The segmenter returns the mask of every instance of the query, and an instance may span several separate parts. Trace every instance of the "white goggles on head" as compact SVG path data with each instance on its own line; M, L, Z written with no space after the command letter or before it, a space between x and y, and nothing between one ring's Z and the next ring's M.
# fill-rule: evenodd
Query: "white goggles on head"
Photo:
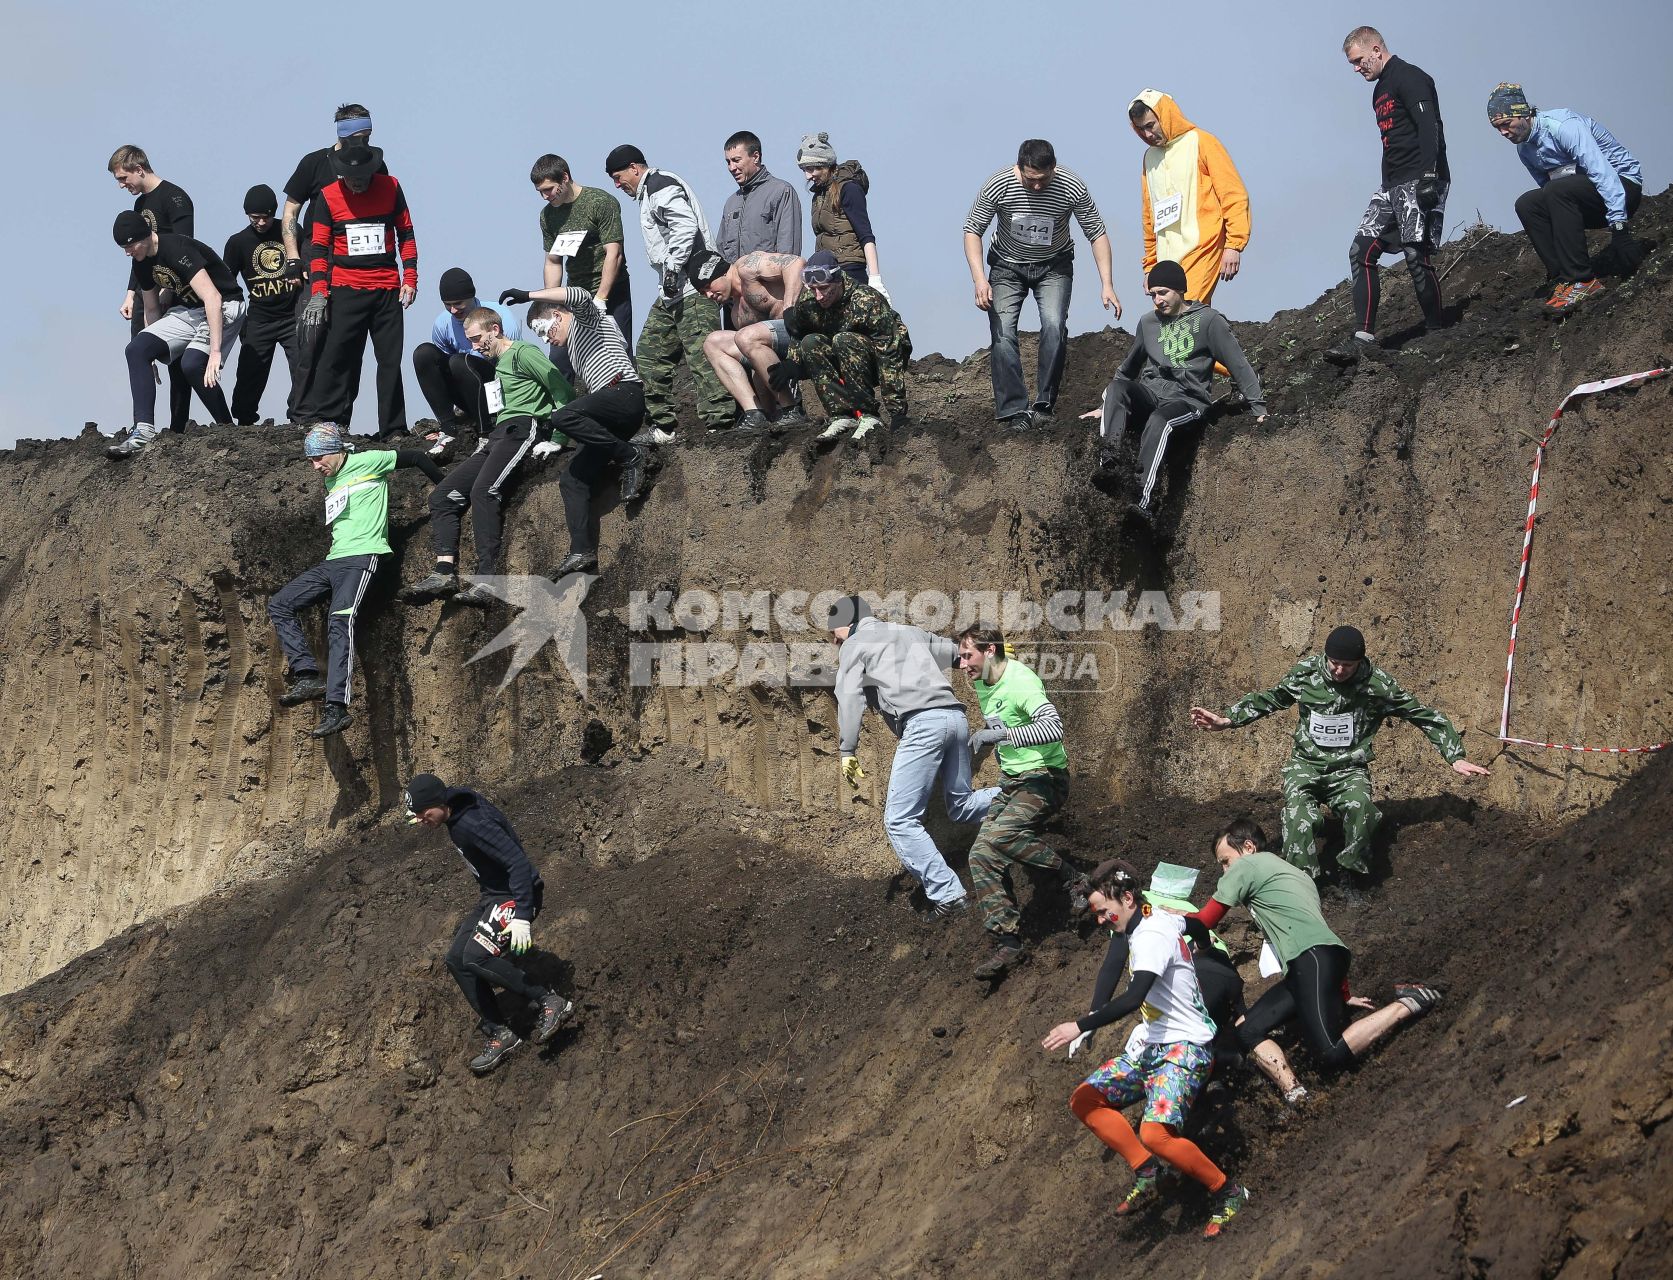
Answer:
M543 340L548 339L555 317L548 316L528 322L528 328Z

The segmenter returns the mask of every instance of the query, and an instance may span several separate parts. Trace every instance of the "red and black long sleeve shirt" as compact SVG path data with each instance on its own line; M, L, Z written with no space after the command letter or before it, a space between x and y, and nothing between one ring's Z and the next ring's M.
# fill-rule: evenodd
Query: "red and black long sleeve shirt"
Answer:
M311 235L310 288L313 295L324 295L334 288L379 289L417 288L417 250L412 219L398 181L386 175L375 175L364 193L351 192L341 180L329 184L320 190Z

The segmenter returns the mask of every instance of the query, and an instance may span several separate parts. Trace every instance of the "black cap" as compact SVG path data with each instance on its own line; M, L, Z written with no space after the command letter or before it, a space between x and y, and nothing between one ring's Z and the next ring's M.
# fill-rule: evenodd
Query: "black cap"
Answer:
M1336 628L1329 634L1325 642L1324 651L1326 657L1340 661L1356 661L1364 659L1366 651L1363 634L1356 627L1345 625Z
M448 787L436 776L429 773L422 773L414 776L407 786L405 794L405 799L408 809L416 815L428 809L446 805Z
M125 248L150 236L152 232L151 226L138 210L129 209L121 211L116 217L113 229L114 238L117 245Z
M444 303L466 301L477 297L476 288L470 274L461 268L455 267L445 270L441 275L439 285L440 298Z
M612 175L625 169L634 164L647 164L645 156L639 148L630 144L622 144L612 149L605 160L605 171L607 175Z
M330 154L333 172L338 179L349 178L360 180L368 180L376 174L383 159L383 149L356 142L334 150Z
M243 207L246 214L257 214L274 215L278 208L277 197L272 188L264 184L259 184L250 188L246 194Z
M1162 287L1170 288L1184 296L1187 289L1187 278L1183 268L1177 261L1163 260L1156 263L1149 273L1147 280L1147 288Z
M826 620L826 628L834 631L838 627L854 627L861 620L873 616L869 604L860 596L854 595L838 599L829 608Z
M713 280L727 271L731 264L720 254L710 251L703 251L693 256L687 265L686 272L693 286L700 291L704 291Z

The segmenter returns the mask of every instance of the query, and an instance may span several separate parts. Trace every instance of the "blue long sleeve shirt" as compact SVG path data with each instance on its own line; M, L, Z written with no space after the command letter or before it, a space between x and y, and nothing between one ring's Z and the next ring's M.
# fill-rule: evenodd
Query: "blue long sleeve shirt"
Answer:
M475 354L464 333L462 321L444 308L433 323L430 340L444 355L463 354ZM486 305L500 316L504 337L514 341L525 340L521 322L510 309L495 303L482 304L478 299L477 305Z
M1517 146L1517 154L1541 188L1553 178L1576 172L1584 172L1604 200L1609 223L1625 222L1628 216L1623 180L1629 180L1642 187L1643 180L1640 162L1599 123L1570 109L1537 110L1528 139Z

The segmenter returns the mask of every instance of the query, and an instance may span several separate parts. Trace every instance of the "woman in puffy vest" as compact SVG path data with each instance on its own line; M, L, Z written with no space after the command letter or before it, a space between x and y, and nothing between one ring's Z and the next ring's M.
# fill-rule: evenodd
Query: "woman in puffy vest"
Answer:
M812 195L811 218L817 249L832 252L842 270L858 283L866 283L890 300L881 277L876 245L867 207L868 177L859 162L851 160L840 163L826 133L804 135L798 152L797 163L806 178Z

